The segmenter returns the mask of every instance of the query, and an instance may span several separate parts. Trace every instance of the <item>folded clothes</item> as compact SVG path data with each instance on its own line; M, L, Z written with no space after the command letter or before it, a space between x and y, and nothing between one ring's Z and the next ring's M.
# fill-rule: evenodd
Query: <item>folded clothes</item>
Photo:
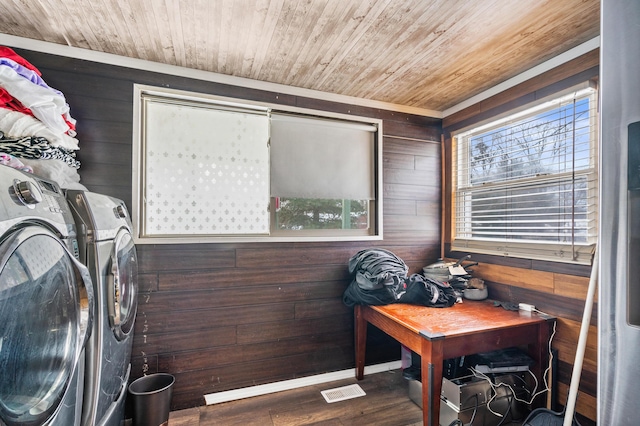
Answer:
M57 159L63 161L69 166L78 169L81 163L75 159L75 152L58 147L52 147L48 140L42 137L29 136L18 138L7 138L0 130L0 151L20 158L37 159Z
M53 131L57 133L66 133L70 131L75 134L75 120L69 115L69 106L66 102L65 97L48 87L43 87L33 83L19 74L12 68L5 66L0 66L0 85L13 97L19 101L22 105L30 110L36 118L37 118Z
M31 82L38 85L49 89L62 96L64 96L62 92L50 87L42 78L40 73L32 69L26 67L9 58L3 57L0 56L0 66L7 66L13 69L17 73Z
M63 134L55 133L48 128L40 121L31 115L8 109L0 108L0 130L8 137L38 136L46 138L53 147L61 147L70 150L79 150L79 140L64 133Z
M0 46L0 57L7 58L12 60L30 70L34 71L36 74L41 75L41 73L36 67L21 56L17 54L14 50L6 46Z
M55 182L63 189L72 189L87 190L87 188L80 184L80 176L77 169L70 167L61 160L53 159L43 160L21 159L22 162L33 169L33 173L38 176Z

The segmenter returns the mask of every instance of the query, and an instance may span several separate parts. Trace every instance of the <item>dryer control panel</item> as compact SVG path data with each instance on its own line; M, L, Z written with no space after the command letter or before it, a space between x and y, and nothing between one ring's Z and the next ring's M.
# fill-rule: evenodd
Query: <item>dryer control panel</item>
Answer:
M56 230L64 238L71 235L75 236L75 223L67 205L64 193L56 183L7 166L0 166L0 236L6 230L23 222L33 220L46 223Z

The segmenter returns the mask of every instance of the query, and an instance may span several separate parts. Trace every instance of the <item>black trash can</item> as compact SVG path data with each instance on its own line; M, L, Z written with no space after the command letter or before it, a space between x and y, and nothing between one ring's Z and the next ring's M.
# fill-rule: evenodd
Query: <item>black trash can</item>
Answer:
M128 390L132 397L133 409L133 426L156 426L167 425L169 417L172 389L175 379L173 375L164 373L154 373L137 379L130 384Z

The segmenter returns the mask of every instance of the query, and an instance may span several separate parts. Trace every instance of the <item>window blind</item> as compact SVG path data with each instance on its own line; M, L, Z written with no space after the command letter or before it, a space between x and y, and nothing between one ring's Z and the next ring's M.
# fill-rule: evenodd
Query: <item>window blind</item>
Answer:
M331 199L370 200L375 199L375 138L376 126L369 124L299 116L274 112L271 116L271 179L271 197Z
M226 103L199 102L180 97L142 95L142 112L144 119L142 153L144 160L144 177L141 189L145 206L141 224L141 237L169 237L223 235L269 234L269 195L268 188L269 152L268 148L269 122L267 110L252 109Z
M382 236L382 120L281 105L275 110L266 103L136 84L134 90L133 194L132 215L137 243L163 244L203 242L379 240ZM276 176L275 193L271 192L271 176Z
M597 230L597 174L596 129L597 117L595 92L591 89L565 96L456 136L455 188L455 237L452 245L454 249L523 257L585 263L589 262Z

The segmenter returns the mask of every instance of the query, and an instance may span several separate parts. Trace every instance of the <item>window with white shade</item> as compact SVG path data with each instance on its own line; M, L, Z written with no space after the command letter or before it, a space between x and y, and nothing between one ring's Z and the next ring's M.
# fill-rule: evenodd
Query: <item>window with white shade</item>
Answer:
M271 241L381 239L381 136L380 120L248 102L145 86L136 86L135 109L137 133L134 143L134 204L132 210L138 243L212 241Z
M372 221L376 198L375 175L376 146L375 148L377 127L369 124L322 119L274 112L271 117L271 194L273 201L274 233L295 235L295 233L318 234L333 228L335 234L349 235L367 235L373 231Z
M168 237L192 235L224 235L269 234L268 160L269 118L266 110L254 110L222 104L212 105L200 102L147 95L142 96L142 109L145 119L143 128L145 169L143 188L145 204L141 233L149 237Z
M596 91L590 88L584 88L536 105L466 131L454 135L454 237L451 245L454 250L589 264L596 238L598 190L597 185L597 122Z

